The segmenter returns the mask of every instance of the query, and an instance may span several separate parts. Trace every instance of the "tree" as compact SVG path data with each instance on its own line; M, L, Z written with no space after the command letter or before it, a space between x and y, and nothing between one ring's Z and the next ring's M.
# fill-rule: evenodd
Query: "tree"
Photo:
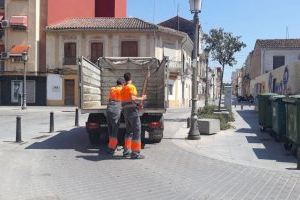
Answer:
M221 79L221 83L219 101L218 108L220 111L221 105L221 100L223 88L223 80L224 70L227 65L231 67L236 64L236 60L234 56L235 53L239 52L243 48L247 45L240 41L241 36L234 36L232 33L224 32L224 29L220 28L218 29L211 29L209 33L210 34L204 34L204 41L206 45L206 50L209 51L212 58L212 60L216 61L222 66Z

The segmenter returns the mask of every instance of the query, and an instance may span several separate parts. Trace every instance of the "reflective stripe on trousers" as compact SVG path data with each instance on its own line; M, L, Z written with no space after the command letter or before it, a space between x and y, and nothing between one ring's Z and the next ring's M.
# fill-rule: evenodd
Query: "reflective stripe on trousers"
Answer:
M139 115L139 112L137 107L125 107L124 109L123 107L123 112L125 120L126 126L125 142L124 149L126 150L130 150L134 153L140 153L141 149L141 123Z
M116 149L118 143L117 136L118 136L119 124L121 113L121 104L120 102L110 101L107 107L107 119L109 138L109 142L108 147L111 149Z

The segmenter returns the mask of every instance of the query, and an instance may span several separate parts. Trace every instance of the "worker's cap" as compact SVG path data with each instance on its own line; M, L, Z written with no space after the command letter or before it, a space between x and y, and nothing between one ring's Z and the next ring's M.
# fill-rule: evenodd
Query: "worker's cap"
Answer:
M120 85L125 84L125 80L123 78L119 78L117 81L117 85Z

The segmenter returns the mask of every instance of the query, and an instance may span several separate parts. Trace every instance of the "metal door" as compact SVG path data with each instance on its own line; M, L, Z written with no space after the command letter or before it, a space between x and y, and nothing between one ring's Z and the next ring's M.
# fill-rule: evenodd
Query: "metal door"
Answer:
M65 80L64 84L65 88L65 105L69 105L70 106L74 105L74 80Z

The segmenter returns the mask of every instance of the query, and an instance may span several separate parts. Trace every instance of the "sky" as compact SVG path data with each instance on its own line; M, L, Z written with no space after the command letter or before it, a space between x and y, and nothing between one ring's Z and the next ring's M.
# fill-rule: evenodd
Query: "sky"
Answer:
M231 32L237 36L242 36L241 40L248 46L235 55L237 63L233 68L229 67L225 70L224 81L229 83L231 79L231 72L237 68L241 68L247 56L253 49L257 39L280 39L293 38L300 38L300 0L229 0L203 0L202 13L201 11L200 17L201 25L204 32L208 33L210 29L222 27L227 32ZM189 0L127 0L128 6L127 15L131 17L137 17L152 23L159 23L177 15L177 12L181 16L187 19L192 19L192 15L189 10ZM210 67L219 67L218 63L210 61Z

